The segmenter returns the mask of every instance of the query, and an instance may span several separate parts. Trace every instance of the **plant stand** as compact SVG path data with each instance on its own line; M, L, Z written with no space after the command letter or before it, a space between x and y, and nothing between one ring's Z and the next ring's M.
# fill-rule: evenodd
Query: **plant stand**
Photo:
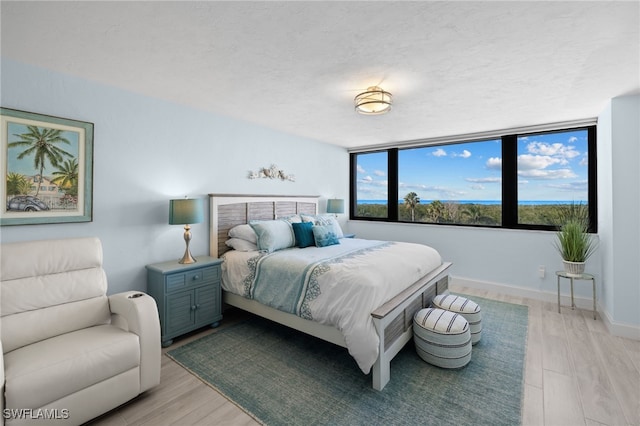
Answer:
M596 321L596 283L595 278L593 275L585 273L578 275L571 274L564 271L556 271L557 278L558 300L558 313L561 313L560 292L560 278L565 278L570 280L571 308L575 310L574 293L573 288L574 280L592 281L593 295L593 317Z

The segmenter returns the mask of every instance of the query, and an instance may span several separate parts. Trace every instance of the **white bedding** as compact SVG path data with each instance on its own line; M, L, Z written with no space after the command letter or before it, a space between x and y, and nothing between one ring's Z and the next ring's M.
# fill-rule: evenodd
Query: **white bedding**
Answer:
M263 298L260 302L285 311L292 309L279 305L291 305L298 315L339 329L344 336L349 352L366 375L377 359L379 340L370 313L395 296L442 263L441 255L433 248L420 244L376 241L346 238L340 240L340 244L326 247L291 248L270 253L228 251L224 256L222 284L224 290L250 298ZM299 269L303 271L304 279L291 278L292 285L284 279L275 279L277 274L267 270L269 264L286 265L283 277L295 277L293 270ZM280 294L289 290L303 294L297 302L294 298L283 301L278 299Z

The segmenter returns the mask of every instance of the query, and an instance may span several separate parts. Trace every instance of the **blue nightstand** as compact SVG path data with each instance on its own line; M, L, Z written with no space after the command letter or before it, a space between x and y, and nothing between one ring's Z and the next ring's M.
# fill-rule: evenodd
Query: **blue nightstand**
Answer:
M166 347L173 343L173 338L206 325L217 327L222 319L221 276L221 266L222 260L207 256L198 256L194 264L179 264L177 260L155 264L147 265L147 291L156 301L160 318L162 347Z

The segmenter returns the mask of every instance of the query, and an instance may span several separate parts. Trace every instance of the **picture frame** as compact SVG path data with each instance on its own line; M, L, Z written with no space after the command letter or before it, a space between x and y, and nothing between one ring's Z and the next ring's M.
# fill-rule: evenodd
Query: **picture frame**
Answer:
M0 185L0 196L3 201L0 207L0 226L84 222L91 222L93 218L93 147L94 127L92 123L1 107L0 112L0 171L2 178Z

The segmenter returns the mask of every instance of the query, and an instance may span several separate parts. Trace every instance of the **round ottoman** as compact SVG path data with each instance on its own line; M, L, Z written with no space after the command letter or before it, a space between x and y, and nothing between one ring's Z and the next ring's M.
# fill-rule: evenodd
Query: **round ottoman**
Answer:
M480 341L482 333L481 310L480 306L471 300L464 297L446 293L433 297L432 306L460 314L468 321L471 333L472 343L474 345Z
M414 341L418 355L425 361L438 367L450 369L463 367L468 364L471 358L472 345L469 326L467 321L463 316L450 311L434 308L426 308L418 311L414 316L413 325Z

